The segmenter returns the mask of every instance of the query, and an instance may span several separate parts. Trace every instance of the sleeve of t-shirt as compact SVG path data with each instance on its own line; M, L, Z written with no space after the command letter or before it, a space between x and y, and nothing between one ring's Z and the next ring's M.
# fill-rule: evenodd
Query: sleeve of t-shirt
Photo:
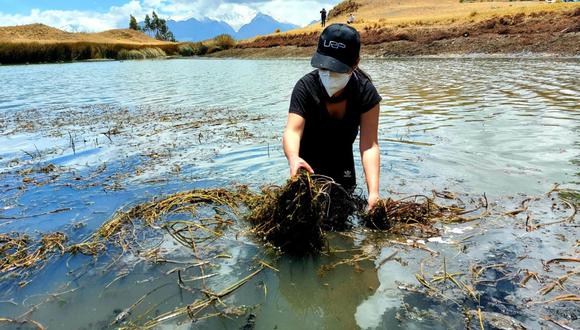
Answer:
M299 115L304 118L306 117L306 112L307 94L302 80L299 80L296 84L293 90L290 102L289 112Z
M369 111L382 101L382 98L371 81L366 81L361 94L361 113L365 113Z

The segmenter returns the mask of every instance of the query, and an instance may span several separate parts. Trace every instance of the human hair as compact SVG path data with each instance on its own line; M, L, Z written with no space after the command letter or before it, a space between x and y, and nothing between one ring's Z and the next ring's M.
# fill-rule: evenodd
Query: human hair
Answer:
M355 70L356 73L359 74L370 81L371 83L372 81L372 79L368 73L367 73L359 67L358 66Z

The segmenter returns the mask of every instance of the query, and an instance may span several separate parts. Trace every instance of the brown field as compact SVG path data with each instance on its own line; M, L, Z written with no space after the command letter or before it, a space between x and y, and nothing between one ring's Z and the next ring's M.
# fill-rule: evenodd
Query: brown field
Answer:
M559 55L580 55L580 3L567 3L547 4L534 1L518 2L501 2L461 3L456 0L429 1L425 0L357 0L358 8L354 14L358 21L354 26L359 30L363 44L363 54L375 56L395 56L482 53L547 53ZM282 33L268 35L240 42L236 49L214 56L226 56L273 57L275 53L281 53L285 58L287 51L281 50L292 45L298 57L312 51L317 42L321 27L314 24L305 28ZM343 22L349 12L345 10L329 22ZM277 50L259 51L266 48L274 48ZM306 47L308 51L297 50Z

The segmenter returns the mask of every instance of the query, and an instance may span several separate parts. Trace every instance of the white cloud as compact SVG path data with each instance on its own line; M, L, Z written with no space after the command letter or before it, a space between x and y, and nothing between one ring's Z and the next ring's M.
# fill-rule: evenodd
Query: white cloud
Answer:
M314 20L320 19L320 9L325 8L328 10L335 5L338 1L310 1L312 0L300 1L274 0L270 1L258 3L254 6L258 11L271 16L278 20L278 21L287 22L303 26L308 24Z
M129 0L125 5L112 7L105 13L90 11L66 10L42 10L34 9L28 14L11 14L3 13L0 7L0 25L18 25L40 23L67 30L94 32L117 28L125 28L128 24L128 18L130 14L135 15L139 21L148 13L155 9L161 17L179 20L193 17L197 19L208 18L225 21L236 29L249 22L258 11L269 15L280 21L292 23L299 25L305 25L318 18L320 8L324 7L328 9L340 0L273 0L267 1L251 0L247 2L227 0Z
M65 10L43 10L34 9L27 15L22 15L18 14L14 15L6 14L0 12L0 23L7 26L40 23L67 30L77 30L87 32L95 32L128 26L128 18L130 14L137 15L146 14L138 0L133 0L120 7L112 6L107 13L100 13L89 11Z
M243 25L248 23L254 18L258 11L246 5L229 3L221 3L218 7L208 10L205 16L212 19L216 20L220 20L225 22L232 26L235 30L239 30Z

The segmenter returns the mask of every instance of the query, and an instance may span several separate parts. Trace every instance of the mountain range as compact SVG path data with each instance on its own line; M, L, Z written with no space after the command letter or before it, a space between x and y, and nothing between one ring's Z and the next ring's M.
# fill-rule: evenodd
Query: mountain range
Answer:
M244 39L251 38L256 36L274 33L278 29L283 32L300 27L293 24L280 22L270 16L259 13L249 23L242 26L237 32L228 24L222 21L207 19L198 20L194 18L182 21L168 20L167 25L178 41L201 41L209 39L221 34L228 34L237 39Z

